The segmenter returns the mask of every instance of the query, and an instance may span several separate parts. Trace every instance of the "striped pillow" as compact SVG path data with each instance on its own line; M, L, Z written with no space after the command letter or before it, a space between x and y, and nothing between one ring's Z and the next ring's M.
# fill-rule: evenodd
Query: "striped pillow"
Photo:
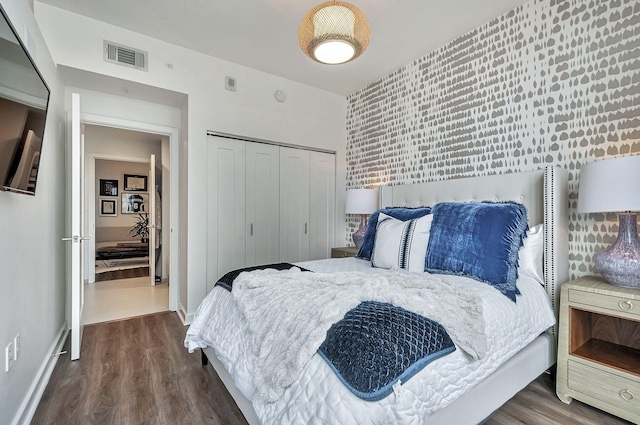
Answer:
M372 266L385 269L398 268L416 272L423 272L426 252L429 239L431 223L433 216L429 214L423 217L402 221L389 216L383 213L379 214L371 260Z

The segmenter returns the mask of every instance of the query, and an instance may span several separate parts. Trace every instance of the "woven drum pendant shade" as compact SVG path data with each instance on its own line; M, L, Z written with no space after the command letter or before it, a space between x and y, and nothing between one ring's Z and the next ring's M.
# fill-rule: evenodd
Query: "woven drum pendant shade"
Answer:
M363 13L356 7L348 3L340 1L329 1L312 8L305 16L300 24L298 36L299 45L306 55L316 61L327 64L338 64L350 61L360 56L366 49L369 43L369 24Z

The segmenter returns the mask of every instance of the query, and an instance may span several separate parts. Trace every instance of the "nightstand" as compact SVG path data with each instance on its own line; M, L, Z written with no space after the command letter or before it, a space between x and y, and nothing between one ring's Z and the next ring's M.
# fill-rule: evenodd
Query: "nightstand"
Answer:
M339 258L352 257L358 254L359 249L356 247L336 247L331 249L331 258Z
M559 398L568 405L573 398L635 423L640 423L640 291L610 285L601 277L584 277L561 285L561 295L556 392Z

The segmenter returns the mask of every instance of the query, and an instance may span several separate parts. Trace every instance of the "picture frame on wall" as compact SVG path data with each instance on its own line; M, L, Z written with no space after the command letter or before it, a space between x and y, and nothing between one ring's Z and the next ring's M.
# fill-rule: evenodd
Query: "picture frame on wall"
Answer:
M124 174L124 191L147 191L147 176L143 175Z
M121 199L121 214L132 214L143 213L148 212L147 208L149 200L149 196L148 193L123 193Z
M117 208L116 201L118 200L112 199L100 199L100 204L99 215L102 216L117 216Z
M100 187L99 191L101 196L118 196L118 188L119 184L118 180L106 179L100 179Z

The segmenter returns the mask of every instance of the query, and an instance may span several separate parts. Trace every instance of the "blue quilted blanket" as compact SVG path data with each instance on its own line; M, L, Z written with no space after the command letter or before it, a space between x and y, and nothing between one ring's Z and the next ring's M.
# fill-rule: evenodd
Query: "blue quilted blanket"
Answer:
M368 301L362 303L347 313L343 319L332 326L319 350L319 354L324 358L348 389L363 400L376 401L388 396L393 390L393 386L397 381L405 382L431 362L456 350L455 346L447 333L441 325L427 318L390 304Z
M351 310L339 321L331 326L323 343L317 351L333 370L346 387L357 396L368 401L378 401L393 392L393 385L399 381L405 382L431 362L456 350L455 346L450 337L440 324L425 317L387 303L366 301ZM265 269L287 270L294 266L288 262L240 269L227 273L216 284L232 292L233 282L241 272Z

